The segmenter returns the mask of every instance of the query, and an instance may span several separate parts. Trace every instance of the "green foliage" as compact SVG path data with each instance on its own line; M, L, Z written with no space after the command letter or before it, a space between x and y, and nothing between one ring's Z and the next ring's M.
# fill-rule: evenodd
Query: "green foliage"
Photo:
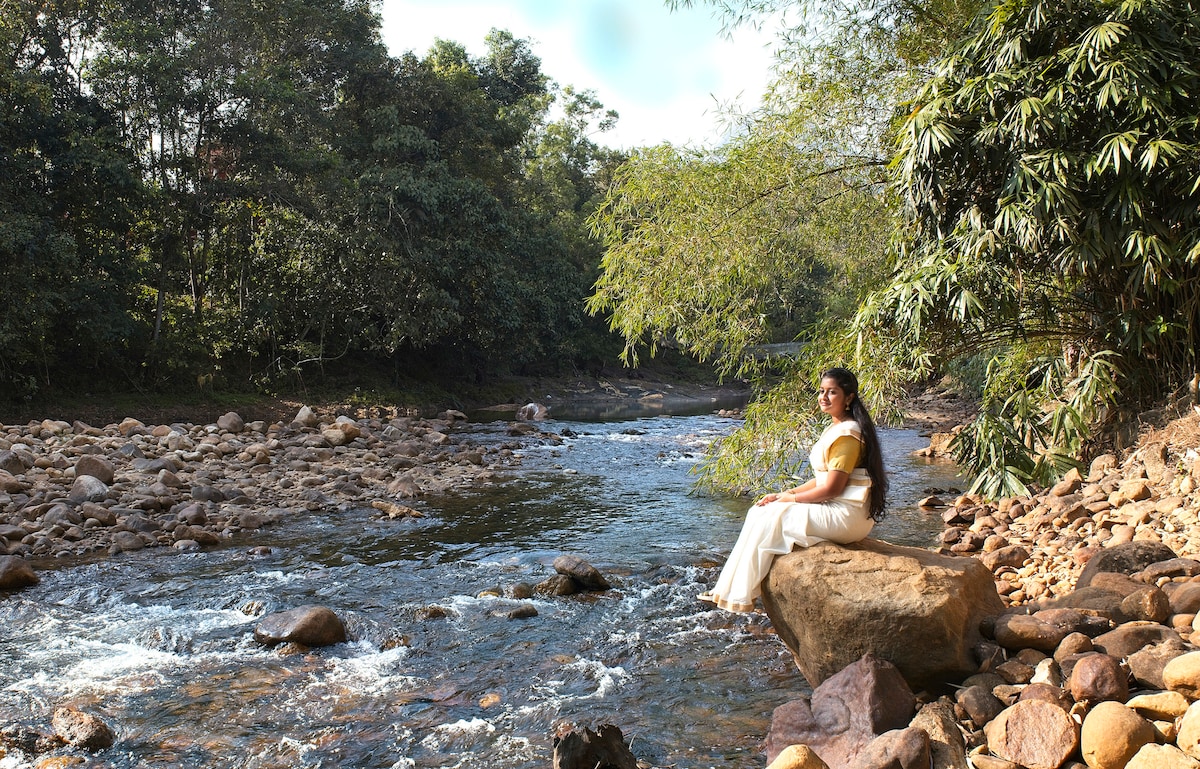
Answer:
M86 383L85 367L109 365L118 355L130 329L125 311L136 285L137 265L125 260L125 241L141 196L139 181L129 170L129 159L110 114L80 88L71 52L79 47L88 19L61 15L68 8L5 1L0 11L0 393L26 398L60 377Z
M498 29L488 36L488 54L476 59L455 43L439 41L426 56L390 57L382 46L374 5L366 0L286 0L276 3L225 4L202 0L67 2L0 1L0 393L66 385L72 371L93 382L97 373L149 390L201 381L230 386L296 381L326 362L364 353L392 361L421 356L456 357L478 377L498 369L571 362L600 350L581 304L595 275L600 249L583 222L617 158L587 138L609 118L593 97L552 83L528 43ZM563 119L549 118L561 98Z
M889 327L903 334L909 352L933 351L950 359L990 348L997 357L988 375L984 414L959 443L959 457L979 478L977 488L990 494L1013 493L1032 483L1046 484L1085 455L1090 440L1116 416L1115 407L1142 405L1175 389L1194 372L1200 298L1194 265L1200 256L1200 190L1195 171L1200 149L1200 73L1194 58L1200 44L1200 18L1188 1L1043 3L1036 0L1010 0L998 4L961 48L944 59L907 110L894 167L906 212L893 281L864 304L859 327Z
M755 369L755 360L744 353L753 345L786 340L839 302L852 302L863 285L876 277L869 265L878 262L887 238L877 225L886 219L886 207L871 191L868 169L821 167L821 156L805 157L789 149L784 136L770 135L733 141L718 150L688 150L665 146L637 152L617 173L613 187L591 220L606 248L602 272L588 305L593 313L611 313L611 326L626 339L625 360L636 364L640 347L676 346L703 359L716 361L723 371L745 375Z
M703 486L745 489L768 484L795 471L804 458L793 453L816 410L811 388L820 372L832 364L854 367L868 399L888 422L902 382L931 372L934 360L925 352L906 356L903 369L889 365L902 352L890 330L859 328L850 322L864 295L888 279L887 253L897 214L897 200L888 193L888 169L899 104L919 86L923 67L961 33L978 2L864 0L859 2L748 0L744 2L712 2L731 28L780 16L786 29L779 39L776 79L759 108L730 118L730 135L718 149L660 147L639 151L618 171L613 187L591 222L607 248L589 310L609 315L611 327L625 339L624 359L635 363L641 351L670 345L716 363L724 373L752 377L761 388L741 431L719 444L704 469ZM793 340L799 348L788 361L752 354L760 345Z

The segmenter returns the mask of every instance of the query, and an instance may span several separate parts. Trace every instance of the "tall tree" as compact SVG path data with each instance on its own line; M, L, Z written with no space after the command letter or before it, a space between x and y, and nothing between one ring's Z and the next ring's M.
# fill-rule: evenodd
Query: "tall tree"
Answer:
M963 46L941 62L934 75L912 102L901 133L896 171L907 214L893 281L863 307L862 326L896 328L913 358L936 354L946 359L988 351L991 356L983 413L958 442L959 457L978 477L976 488L992 495L1023 492L1030 483L1046 484L1085 457L1091 440L1125 408L1138 408L1175 390L1195 376L1200 338L1200 72L1200 15L1190 0L1073 0L1067 3L1009 0L998 3Z
M888 239L898 213L896 198L888 193L888 167L900 103L915 92L933 59L957 38L980 4L974 0L858 0L851 2L749 0L714 3L732 27L781 15L787 29L780 39L775 82L755 110L731 117L729 136L716 148L659 147L635 153L592 221L607 250L590 309L611 316L611 325L626 339L626 360L636 360L639 349L668 344L716 361L725 372L759 377L783 371L783 378L759 379L763 394L749 407L744 428L721 444L707 467L707 481L724 486L759 486L793 472L804 457L794 451L816 410L807 397L823 364L848 363L857 367L867 395L877 406L888 404L904 379L875 356L891 344L886 334L858 347L846 330L862 296L887 278ZM803 349L788 360L746 354L757 345L794 339Z
M291 0L283 3L242 5L189 0L160 3L121 2L102 23L99 50L91 65L94 92L121 117L126 137L156 198L146 237L150 259L157 269L153 333L158 362L168 370L174 365L211 367L230 340L228 306L243 306L247 293L242 257L261 216L276 209L316 210L311 181L333 163L329 150L340 85L347 74L371 56L382 56L376 17L366 2L354 0ZM258 214L244 217L248 206Z
M24 397L48 386L54 379L80 377L83 367L110 365L133 334L127 311L138 286L137 266L128 259L127 245L140 204L141 186L122 143L117 122L82 85L81 63L94 30L100 5L3 0L0 4L0 391Z

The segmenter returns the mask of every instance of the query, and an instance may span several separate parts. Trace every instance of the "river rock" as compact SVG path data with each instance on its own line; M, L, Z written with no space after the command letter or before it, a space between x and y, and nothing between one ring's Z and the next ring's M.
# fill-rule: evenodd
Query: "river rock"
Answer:
M122 552L132 552L141 550L145 548L146 542L134 532L128 531L115 531L112 536L112 543L110 547L110 553L115 554Z
M1089 712L1083 722L1080 740L1081 753L1090 769L1123 769L1142 746L1155 742L1155 731L1152 724L1121 703L1109 701L1099 704Z
M296 417L294 417L293 422L303 427L314 428L318 426L320 422L319 418L309 406L305 405L298 410Z
M337 447L345 446L352 440L345 431L333 427L329 427L321 431L321 436L330 446Z
M1075 701L1093 704L1108 700L1124 702L1129 696L1128 673L1116 658L1099 652L1092 652L1083 655L1078 659L1072 669L1069 685L1070 692Z
M1190 700L1200 699L1200 651L1194 651L1175 657L1166 664L1163 669L1163 683L1166 688L1180 693Z
M265 645L272 646L280 643L289 642L311 647L321 647L343 642L347 640L346 630L340 618L331 610L326 607L315 605L306 605L264 617L254 631L255 640Z
M115 471L113 464L105 458L91 454L85 454L79 458L75 464L75 476L87 475L98 479L106 485L111 485L114 479Z
M531 603L523 603L503 613L505 617L511 620L533 618L538 616L538 612L536 606Z
M1088 561L1082 570L1076 582L1076 589L1089 586L1096 574L1103 572L1112 572L1129 575L1140 572L1155 563L1176 559L1178 555L1168 547L1160 542L1141 540L1117 545L1103 549Z
M1191 757L1200 759L1200 700L1191 703L1179 722L1176 744Z
M102 480L90 475L83 475L75 478L68 495L68 499L77 504L88 502L99 502L105 500L108 494L109 488Z
M978 556L980 561L993 572L1002 567L1019 568L1029 560L1030 554L1027 549L1019 545L1009 545L990 552L986 552Z
M8 555L0 555L0 590L8 591L36 585L40 580L36 574L26 561L19 557Z
M929 736L931 751L931 769L966 769L966 746L962 730L956 722L953 702L946 696L935 701L925 704L911 722L910 726L923 730Z
M852 763L848 765L848 769L928 769L931 764L930 736L920 728L910 727L886 732L873 740L863 749Z
M898 669L889 662L868 654L832 676L815 688L811 699L799 699L777 707L773 713L771 725L765 744L768 761L773 761L788 745L801 744L809 746L830 766L839 767L850 765L874 738L885 732L906 727L914 713L916 700Z
M1059 686L1046 683L1032 683L1022 689L1018 697L1018 701L1037 699L1059 707L1069 713L1074 703L1070 695Z
M1001 713L985 727L988 749L992 754L1030 769L1058 769L1080 745L1075 723L1067 713L1055 705L1040 700L1032 699L1018 702Z
M609 590L611 586L605 577L598 570L585 560L576 555L559 555L553 562L553 567L557 573L570 577L582 588L589 591L600 591Z
M228 412L217 419L216 425L219 431L237 434L243 432L245 428L245 423L242 417L235 412Z
M1189 582L1180 584L1168 594L1171 611L1177 614L1189 613L1194 614L1200 613L1200 582Z
M1133 620L1149 621L1159 623L1165 622L1172 613L1168 597L1162 590L1151 586L1146 586L1129 594L1121 601L1120 608L1123 614Z
M1034 649L1050 652L1056 649L1069 632L1065 627L1047 622L1035 616L1023 614L1006 614L997 618L993 626L993 634L997 643L1009 650Z
M807 745L791 745L784 749L766 769L829 769L828 765Z
M572 578L564 574L556 574L549 577L536 585L534 589L537 594L563 597L577 594L580 590L579 584Z
M793 655L800 670L813 687L868 653L893 662L913 688L937 688L976 671L971 649L983 640L979 630L980 620L1004 611L991 573L976 559L941 555L930 551L868 539L850 546L823 542L776 558L763 585L763 603L774 627Z
M20 480L13 474L5 470L0 470L0 492L8 494L14 494L23 492L28 486L24 481Z
M52 718L52 727L56 736L69 745L92 752L96 752L111 747L115 741L115 736L112 730L99 718L71 707L59 707L54 710Z
M1140 694L1129 699L1125 702L1126 706L1132 709L1140 715L1150 720L1173 721L1185 714L1189 706L1188 700L1178 692L1172 691L1163 691Z
M1200 762L1186 754L1174 745L1147 744L1141 747L1129 762L1125 765L1125 769L1200 769Z
M554 737L553 744L553 769L638 769L638 762L625 742L620 729L616 725L605 724L596 731L587 728L573 729L565 734Z
M196 547L207 546L215 546L220 544L221 540L218 535L199 526L194 526L186 524L177 525L172 534L173 538L177 544L184 541L190 541L195 543Z
M1188 652L1191 648L1181 641L1171 640L1165 642L1148 646L1126 657L1126 663L1135 682L1142 687L1157 690L1166 688L1163 678L1163 670L1169 661Z
M972 722L978 727L982 727L995 718L1005 708L1005 704L987 687L980 685L975 685L962 688L955 692L955 700L963 709Z
M1117 658L1125 658L1145 647L1170 641L1181 642L1180 636L1173 630L1157 623L1140 621L1126 623L1093 639L1095 648Z
M0 469L8 473L13 476L18 476L24 474L27 468L25 464L17 454L10 450L0 450Z

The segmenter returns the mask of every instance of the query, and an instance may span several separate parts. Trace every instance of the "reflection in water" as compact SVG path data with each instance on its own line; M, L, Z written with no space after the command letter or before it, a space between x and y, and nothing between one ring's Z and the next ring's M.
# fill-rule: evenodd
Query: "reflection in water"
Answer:
M245 543L190 555L159 548L42 572L42 584L0 600L0 663L7 674L0 689L0 722L46 727L53 706L72 703L100 715L118 730L118 743L101 758L112 769L143 767L484 767L541 769L549 762L552 735L558 725L615 723L632 739L636 755L655 766L757 768L764 762L759 748L773 709L807 689L765 618L716 612L693 597L711 582L737 534L746 500L692 496L689 475L709 443L732 428L731 421L707 415L607 423L548 421L541 428L569 435L559 446L536 442L523 451L525 465L501 486L419 504L426 518L375 521L366 509L287 519L253 539L274 549L268 558L250 557ZM906 455L922 443L913 432L884 433L895 490L893 513L876 531L886 539L929 544L942 522L911 507L926 487L953 485L952 471L924 466ZM299 655L264 649L251 640L261 615L307 603L327 604L344 617L353 641ZM536 618L507 619L517 600L479 594L549 577L553 558L565 552L582 555L610 576L616 588L600 595L534 600ZM509 440L503 421L472 428L480 442ZM24 767L14 754L0 760L0 767Z

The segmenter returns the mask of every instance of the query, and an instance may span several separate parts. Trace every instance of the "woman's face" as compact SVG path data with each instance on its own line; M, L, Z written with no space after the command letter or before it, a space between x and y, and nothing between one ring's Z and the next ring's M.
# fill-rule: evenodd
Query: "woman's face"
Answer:
M821 380L818 393L818 401L820 410L836 419L842 418L847 412L852 396L848 396L833 378L826 378Z

